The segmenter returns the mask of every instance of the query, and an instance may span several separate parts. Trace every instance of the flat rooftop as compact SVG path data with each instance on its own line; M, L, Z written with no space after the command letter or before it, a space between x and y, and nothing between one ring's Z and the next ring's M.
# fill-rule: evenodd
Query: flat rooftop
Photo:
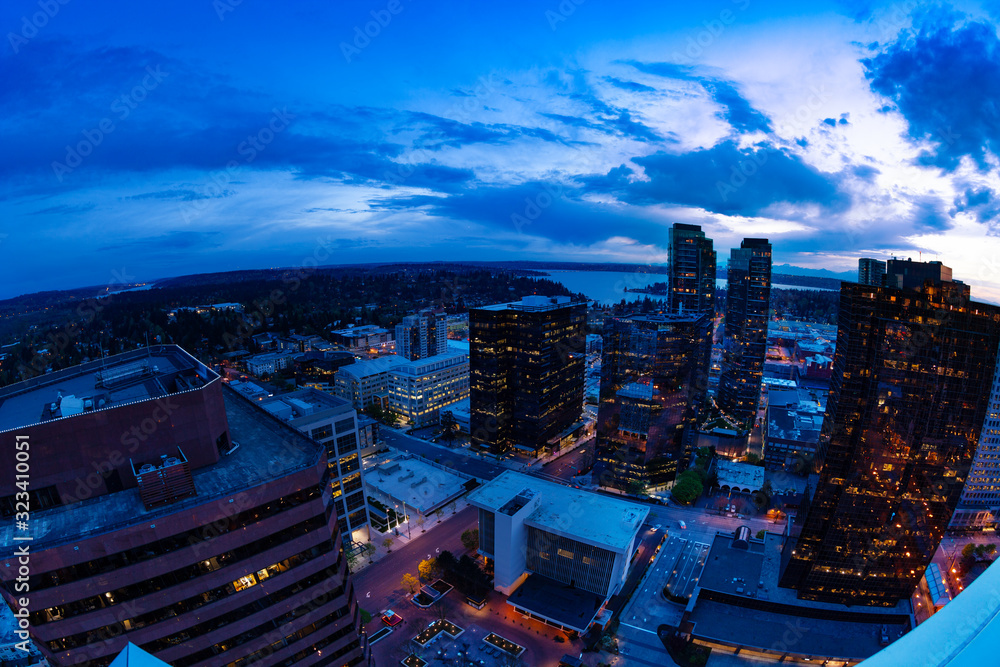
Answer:
M532 574L507 598L507 603L519 610L540 616L550 621L582 633L587 630L600 610L604 598L588 591L569 586L538 574Z
M352 376L357 379L361 379L382 373L386 373L391 370L408 362L407 358L398 355L392 354L379 357L374 359L356 362L352 364L346 365L338 369L338 373L344 373Z
M369 487L396 501L404 502L424 514L430 513L465 493L467 482L474 478L432 464L420 458L410 455L401 455L365 469L364 480Z
M227 387L222 386L231 439L241 445L231 454L223 457L215 464L194 470L192 474L197 495L178 502L149 510L145 509L137 488L128 489L65 506L32 512L33 548L41 549L72 541L77 541L170 514L271 481L282 476L314 465L324 448ZM0 529L0 544L13 545L13 522L4 522Z
M497 513L512 500L529 489L540 496L540 505L528 516L525 523L555 534L567 536L580 541L621 552L627 549L649 512L648 506L579 489L508 470L491 481L471 492L468 497L469 503Z
M176 345L164 345L136 350L80 365L0 388L0 432L21 428L86 412L112 409L124 404L163 396L203 386L220 376Z
M263 399L260 404L264 409L296 427L308 424L329 416L346 413L353 411L353 407L351 403L344 399L313 388L306 388L284 394Z
M580 305L584 303L580 301L574 301L568 296L547 296L534 295L523 297L520 301L497 304L476 308L474 310L490 310L494 311L509 310L515 310L529 312L534 312L552 310L563 308L574 305Z
M763 486L766 471L763 467L740 462L717 459L718 484L756 490Z

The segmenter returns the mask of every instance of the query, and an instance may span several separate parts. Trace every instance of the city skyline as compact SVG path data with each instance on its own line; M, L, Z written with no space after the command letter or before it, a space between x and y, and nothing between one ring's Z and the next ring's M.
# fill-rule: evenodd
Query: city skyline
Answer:
M997 13L969 2L932 8L860 3L813 4L728 2L696 7L638 3L626 15L602 3L507 4L493 7L411 6L405 1L274 10L224 0L175 5L168 12L106 2L107 13L69 3L45 10L32 1L8 4L0 15L6 38L0 66L8 86L3 97L7 149L0 163L6 182L0 198L3 297L38 291L214 271L299 265L321 252L320 264L481 258L665 263L670 223L700 224L718 248L736 247L743 236L767 236L775 246L775 263L850 272L860 257L920 256L957 267L983 300L1000 300L1000 277L991 259L1000 248L992 226L998 214L996 160ZM269 37L265 49L247 37L264 30Z

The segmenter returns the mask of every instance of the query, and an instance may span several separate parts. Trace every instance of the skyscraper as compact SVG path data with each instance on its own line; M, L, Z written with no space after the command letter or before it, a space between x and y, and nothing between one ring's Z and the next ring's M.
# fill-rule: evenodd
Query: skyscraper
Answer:
M711 352L711 314L641 315L606 319L605 324L596 450L595 476L601 483L625 489L634 484L657 487L673 481L678 471L683 470L690 457L696 422L706 395L708 368Z
M940 281L924 283L919 290L844 283L841 287L838 334L831 388L820 444L823 467L812 501L797 519L783 550L780 585L797 589L800 598L841 603L889 606L910 595L936 550L961 495L987 414L1000 334L1000 308L968 301L965 285Z
M447 327L446 316L427 309L417 314L405 317L400 324L396 325L395 336L396 354L412 361L447 353Z
M671 312L696 313L713 313L716 278L716 257L712 240L706 237L700 226L680 223L674 223L669 232L669 307Z
M883 277L886 272L886 261L869 258L859 258L858 283L860 284L874 286L881 286L883 283Z
M25 526L6 520L0 528L0 574L3 600L16 612L27 596L31 636L51 665L107 666L129 641L175 667L238 665L368 665L369 655L331 497L330 472L326 448L225 386L215 373L176 346L157 346L41 376L0 390L0 429L10 441L24 442L30 457L30 480L26 483L31 511ZM30 546L30 571L26 582L16 582L19 559L15 546ZM15 493L14 465L0 467L0 488ZM4 515L18 511L14 495L6 495L0 502Z
M578 421L582 412L584 383L586 303L572 301L569 297L528 296L517 302L470 309L470 428L473 444L500 453L514 447L534 452L555 444L565 431Z
M728 269L724 349L717 401L720 409L748 429L752 427L760 393L762 373L766 355L772 266L771 245L766 239L745 238L738 249L732 249Z

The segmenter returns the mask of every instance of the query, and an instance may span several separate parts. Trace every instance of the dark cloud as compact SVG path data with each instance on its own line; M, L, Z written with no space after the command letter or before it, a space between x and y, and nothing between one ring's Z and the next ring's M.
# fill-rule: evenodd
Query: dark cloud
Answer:
M860 178L870 183L874 181L875 176L882 172L878 169L869 165L855 165L850 168L851 173Z
M633 158L633 162L642 167L647 180L628 180L628 170L620 166L606 175L586 180L589 187L610 191L629 203L641 205L664 203L694 206L718 213L736 215L758 215L771 205L784 202L818 204L829 210L842 210L849 202L848 198L839 188L835 178L821 173L786 151L770 147L740 149L732 142L725 142L709 148L681 154L658 153L650 156Z
M89 212L95 208L95 204L91 203L87 204L74 205L64 204L52 206L32 212L31 215L64 215Z
M837 123L837 121L833 118L825 118L822 122L827 125L831 127L836 127Z
M124 197L121 199L132 201L155 200L169 200L192 201L217 197L227 197L235 194L232 190L227 190L211 195L194 191L189 189L172 189L170 190L154 191L131 196Z
M220 232L172 231L161 235L136 239L99 247L97 251L137 250L145 253L154 252L169 252L181 250L188 250L203 249L219 247L221 243L218 239Z
M937 197L930 195L925 195L913 198L912 223L916 230L923 233L945 231L953 226L952 222L944 210L944 203Z
M623 80L619 78L605 75L604 80L609 83L619 88L633 92L656 92L657 89L644 84L632 81Z
M968 212L974 215L979 222L990 224L991 229L995 228L997 223L993 222L1000 216L1000 198L988 188L975 188L969 187L954 200L954 207L949 213L953 216L960 212Z
M915 19L915 31L907 31L877 55L862 61L872 90L890 99L907 120L909 136L918 141L928 141L934 146L919 157L921 163L951 170L957 167L962 157L969 155L983 172L990 169L987 153L1000 154L1000 40L994 26L980 22L963 22L960 16L945 10L935 9Z

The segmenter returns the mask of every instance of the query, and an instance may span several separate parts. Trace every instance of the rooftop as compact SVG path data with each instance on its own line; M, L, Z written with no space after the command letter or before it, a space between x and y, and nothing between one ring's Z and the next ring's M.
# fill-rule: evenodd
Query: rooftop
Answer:
M468 362L469 355L468 351L450 351L443 354L435 355L412 361L406 361L404 357L404 363L395 366L391 368L391 372L395 374L414 375L421 375L431 371L462 364L464 362Z
M526 518L526 523L552 533L571 537L576 540L619 551L627 549L649 512L647 506L587 491L508 470L496 478L470 493L468 497L470 504L498 513L511 500L529 490L540 495L540 505Z
M765 471L763 467L735 461L729 461L720 458L716 461L719 485L736 486L753 490L759 489L764 485Z
M313 388L307 388L265 399L261 402L261 406L272 414L296 427L313 423L322 418L353 411L353 405L344 399Z
M224 456L215 464L194 470L192 474L197 495L172 504L146 510L136 487L67 505L32 513L33 546L40 549L97 535L203 504L214 498L223 497L264 483L315 464L324 448L227 387L222 387L231 439L240 446L228 456ZM13 522L5 522L0 528L0 544L13 545Z
M467 484L472 478L467 475L436 466L420 458L409 455L401 455L378 464L372 468L365 471L364 478L366 484L394 501L404 502L411 507L426 515L465 493Z
M176 345L164 345L130 351L105 360L94 361L11 385L0 390L0 432L21 428L56 419L66 418L85 412L107 410L126 404L199 388L220 376Z
M349 336L368 335L378 333L389 333L389 330L375 325L364 325L331 331L331 334L343 336Z
M398 355L392 354L378 357L374 359L362 361L341 367L337 372L349 375L356 379L362 379L383 373L386 373L392 369L407 363L407 359Z
M563 626L582 632L587 630L601 608L604 598L593 593L561 583L538 574L532 574L507 598L507 603L520 610L529 612Z
M477 310L490 310L494 311L509 310L517 310L527 312L534 312L552 310L568 307L574 305L581 305L583 302L572 301L571 297L567 296L549 296L534 295L522 297L521 301L496 304L477 308Z

